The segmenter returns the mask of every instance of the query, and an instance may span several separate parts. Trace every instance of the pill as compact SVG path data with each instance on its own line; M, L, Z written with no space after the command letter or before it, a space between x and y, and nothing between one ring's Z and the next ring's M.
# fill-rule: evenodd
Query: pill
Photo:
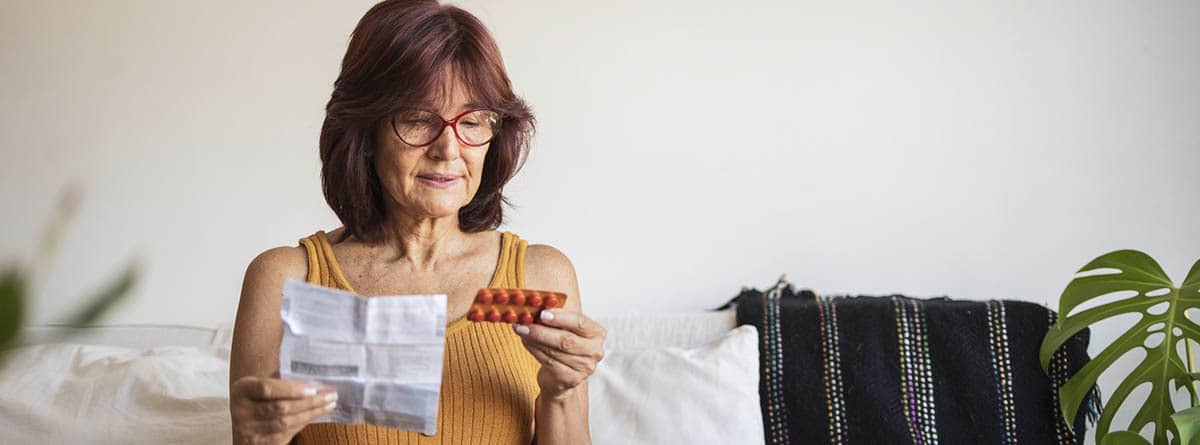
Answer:
M529 289L499 288L482 288L477 291L476 300L469 309L466 317L469 321L478 322L486 321L495 322L518 323L527 325L535 323L538 319L542 309L556 308L562 306L568 296L562 293Z

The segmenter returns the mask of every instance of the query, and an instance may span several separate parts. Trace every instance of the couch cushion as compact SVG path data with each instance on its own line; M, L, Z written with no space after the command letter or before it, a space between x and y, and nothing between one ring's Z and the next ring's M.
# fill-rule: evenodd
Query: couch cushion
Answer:
M230 439L227 392L230 323L216 329L151 326L109 326L93 328L69 340L87 344L40 344L41 335L30 335L26 346L10 351L7 368L0 372L0 428L18 443L228 443ZM674 443L653 428L654 423L688 418L712 424L697 430L742 439L740 430L749 430L754 442L762 442L761 419L758 409L756 332L749 327L730 332L736 322L733 311L674 314L632 314L595 317L608 329L607 356L591 381L591 418L595 443ZM632 397L647 393L645 387L671 390L635 407ZM739 409L737 415L716 417L713 406L733 407L742 404L755 409ZM618 430L632 418L642 438ZM37 333L56 340L64 334L48 327ZM699 387L686 391L684 381ZM662 381L676 382L680 385L662 385ZM196 345L157 347L172 344Z

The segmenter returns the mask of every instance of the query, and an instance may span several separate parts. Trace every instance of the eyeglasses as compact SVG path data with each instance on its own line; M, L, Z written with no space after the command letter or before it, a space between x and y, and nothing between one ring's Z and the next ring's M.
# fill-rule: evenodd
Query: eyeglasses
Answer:
M425 110L404 110L392 116L391 123L396 136L411 147L423 147L431 144L438 139L447 126L451 127L458 141L465 145L475 147L484 145L491 141L499 128L500 114L491 110L475 110L467 111L449 120L445 120L437 113Z

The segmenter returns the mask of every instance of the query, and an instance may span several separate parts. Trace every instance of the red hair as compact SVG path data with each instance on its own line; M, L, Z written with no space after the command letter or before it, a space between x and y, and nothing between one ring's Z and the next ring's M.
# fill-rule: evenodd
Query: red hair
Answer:
M441 5L432 0L387 0L375 5L361 19L353 32L328 104L319 140L323 191L328 204L346 227L346 234L372 243L385 237L386 197L373 167L377 128L400 109L425 107L433 98L443 97L449 87L443 83L447 72L462 85L474 104L500 112L501 122L487 153L479 189L471 202L459 210L459 224L462 231L473 232L495 229L503 222L502 208L506 201L501 189L515 174L528 151L528 143L534 127L534 118L530 109L513 91L497 45L483 24L473 15L457 7Z

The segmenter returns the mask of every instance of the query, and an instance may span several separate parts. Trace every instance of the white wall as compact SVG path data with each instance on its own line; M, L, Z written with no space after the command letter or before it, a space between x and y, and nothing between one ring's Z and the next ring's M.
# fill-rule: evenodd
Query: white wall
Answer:
M868 2L534 1L464 1L496 34L517 88L538 113L540 128L530 161L508 190L518 205L505 228L564 250L577 264L586 309L596 312L700 310L721 304L745 285L766 286L785 271L795 283L827 293L901 293L978 299L1015 298L1052 304L1075 270L1097 255L1119 248L1140 248L1158 259L1178 282L1200 254L1200 81L1200 2L930 2L922 7ZM320 196L316 142L325 104L351 28L372 2L6 1L0 20L0 151L0 204L5 209L0 254L27 255L59 189L74 179L86 189L85 202L33 310L34 322L57 321L69 304L136 253L148 262L146 280L108 321L207 324L232 319L245 265L257 252L339 224Z

